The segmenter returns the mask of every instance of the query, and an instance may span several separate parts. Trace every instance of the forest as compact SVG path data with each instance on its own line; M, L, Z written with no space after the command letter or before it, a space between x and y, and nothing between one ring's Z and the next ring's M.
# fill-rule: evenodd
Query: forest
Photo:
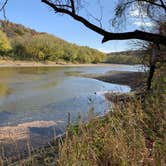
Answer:
M2 58L7 56L8 57L12 58L14 60L20 60L43 61L50 61L61 62L84 63L97 63L102 62L105 60L106 56L105 54L95 49L90 48L87 46L79 46L75 44L72 44L54 36L47 33L40 33L34 30L24 27L23 25L11 23L12 22L0 20L0 26L1 24L0 34L0 55Z
M130 64L128 65L137 64L142 64L142 61L145 59L143 58L149 54L144 50L130 50L128 51L116 52L112 52L107 55L106 63L119 64Z
M53 61L59 63L67 62L72 63L78 63L82 64L87 63L101 63L124 64L142 64L142 58L145 52L137 51L128 51L113 53L106 54L96 49L93 49L87 46L79 46L75 44L70 43L55 36L47 33L42 32L38 32L35 30L26 27L22 25L13 23L8 21L1 20L0 23L1 27L0 34L1 39L0 56L2 59L7 57L13 60L17 60L40 61Z

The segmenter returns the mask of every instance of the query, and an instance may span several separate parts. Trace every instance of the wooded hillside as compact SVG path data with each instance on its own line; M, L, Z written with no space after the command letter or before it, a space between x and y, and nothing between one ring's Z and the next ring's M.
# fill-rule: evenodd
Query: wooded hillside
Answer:
M86 46L79 46L75 44L72 44L61 39L53 35L51 35L47 33L41 33L29 28L27 28L22 25L13 23L6 21L0 20L0 24L1 26L0 30L9 42L8 43L8 49L4 52L3 50L0 55L1 57L8 56L14 59L23 60L24 60L47 61L45 60L54 61L58 61L56 62L62 61L76 63L96 63L104 61L106 56L105 54L95 49L90 48Z
M142 64L142 61L145 56L146 56L147 52L148 51L140 50L129 50L129 51L113 52L112 52L107 55L107 59L106 62L109 63L124 64Z

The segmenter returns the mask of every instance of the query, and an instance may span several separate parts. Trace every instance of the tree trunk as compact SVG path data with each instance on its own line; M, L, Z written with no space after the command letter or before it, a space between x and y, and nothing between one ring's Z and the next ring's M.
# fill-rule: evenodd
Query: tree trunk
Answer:
M147 90L150 90L151 89L151 85L155 71L156 67L156 58L158 53L159 55L160 47L157 43L157 45L154 45L152 49L152 53L150 59L150 69L148 78L147 83Z
M152 82L155 71L155 65L150 65L149 78L148 76L147 85L147 90L150 90L151 88L151 82Z

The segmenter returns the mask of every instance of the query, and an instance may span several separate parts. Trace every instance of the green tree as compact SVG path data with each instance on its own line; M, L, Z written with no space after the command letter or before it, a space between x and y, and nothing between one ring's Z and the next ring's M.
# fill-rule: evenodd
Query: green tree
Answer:
M6 34L9 38L11 42L12 50L11 54L12 58L16 59L25 60L35 60L44 61L46 60L58 62L63 62L63 61L75 63L90 63L95 61L96 58L96 63L101 61L98 55L102 54L100 55L102 56L101 60L105 55L97 50L87 47L77 46L79 45L69 43L52 35L50 35L46 33L39 33L34 30L24 27L23 25L17 24L12 23L8 21L4 21L0 20L1 28Z
M26 41L26 46L25 44L26 51L26 55L27 53L28 57L31 57L36 60L47 60L51 57L54 56L55 58L56 47L57 49L56 44L56 40L57 42L56 38L50 35L46 34L38 34L40 35L36 35L33 37L28 41Z
M11 50L11 46L10 42L5 33L0 30L0 55L3 56Z

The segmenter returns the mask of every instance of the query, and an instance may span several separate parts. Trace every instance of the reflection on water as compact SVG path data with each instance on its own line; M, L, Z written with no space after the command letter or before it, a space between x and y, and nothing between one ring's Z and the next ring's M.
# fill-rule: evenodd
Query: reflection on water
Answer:
M79 75L83 72L79 71L65 71L67 72L63 72L68 76L81 76Z
M11 112L3 111L1 112L0 113L0 122L3 123L3 121L9 120L10 117L12 113Z
M12 90L12 89L7 86L8 85L2 84L0 82L0 96L6 96L10 94L11 94Z
M117 66L103 67L37 67L32 67L0 68L0 114L2 114L3 119L0 120L0 126L10 125L14 125L22 123L27 122L38 120L44 120L48 121L51 120L55 121L59 120L66 121L68 112L72 113L71 114L71 118L74 122L77 119L78 115L85 116L90 108L90 107L94 107L95 114L99 114L107 110L108 110L108 104L102 94L96 92L113 91L122 91L127 92L131 89L129 87L106 83L104 82L88 78L83 78L78 75L81 73L104 73L111 70L130 71L138 71L138 66L116 65Z
M55 87L58 83L58 81L51 81L50 83L48 79L48 83L44 84L40 85L42 86L37 86L37 87L33 89L41 90L50 88Z
M15 76L15 72L17 72L11 68L10 67L7 71L6 68L0 68L0 100L2 96L7 96L11 94L13 89L8 85L8 81L10 78Z
M62 69L58 67L23 67L20 71L20 68L16 68L17 72L21 74L32 74L33 75L46 74L55 70L57 71Z
M6 84L1 84L0 82L0 96L6 96L11 94L12 93L12 89Z

